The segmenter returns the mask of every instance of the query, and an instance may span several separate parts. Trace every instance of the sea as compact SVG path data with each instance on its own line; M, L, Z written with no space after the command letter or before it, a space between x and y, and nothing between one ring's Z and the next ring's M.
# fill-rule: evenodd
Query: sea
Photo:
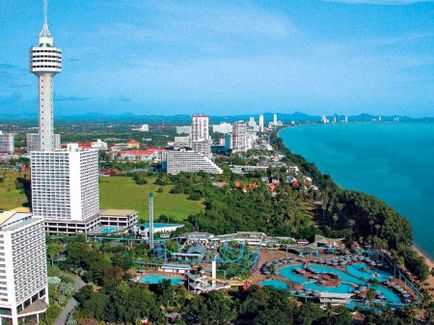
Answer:
M336 183L345 188L364 192L373 195L387 203L410 220L413 227L415 246L429 257L434 259L434 122L351 122L349 123L300 125L283 129L279 134L288 149L303 156L309 161L314 162L321 171L332 176Z

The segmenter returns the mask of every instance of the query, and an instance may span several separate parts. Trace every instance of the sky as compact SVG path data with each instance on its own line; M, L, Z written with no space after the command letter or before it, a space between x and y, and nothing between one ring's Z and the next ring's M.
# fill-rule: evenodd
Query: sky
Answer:
M256 1L184 0L175 1L155 0L49 0L49 27L56 44L63 52L63 71L55 77L55 114L66 115L94 112L110 114L129 112L140 114L162 114L166 115L201 113L216 115L253 114L264 112L292 113L298 111L310 114L341 114L354 115L362 112L383 115L434 116L434 2L410 0L261 0ZM42 25L42 0L0 0L0 113L37 114L37 78L28 72L29 48L35 44Z

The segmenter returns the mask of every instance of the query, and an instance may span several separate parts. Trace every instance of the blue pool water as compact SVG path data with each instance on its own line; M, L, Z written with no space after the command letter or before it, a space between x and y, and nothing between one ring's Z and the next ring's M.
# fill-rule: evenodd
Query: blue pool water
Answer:
M171 284L174 285L179 285L183 283L183 280L179 278L166 277L159 275L155 274L157 275L146 275L139 280L140 283L147 284L156 284L160 283L164 280L170 280Z
M107 234L119 231L119 229L114 227L103 227L105 228L101 228L100 233L103 234Z
M324 273L337 275L341 281L338 286L322 286L318 283L314 283L300 275L296 274L295 270L304 268L303 264L292 265L284 267L279 270L279 275L288 279L292 282L302 285L305 290L309 290L322 292L339 293L354 293L356 286L369 286L368 279L376 279L379 281L385 281L392 277L388 272L368 269L366 264L362 263L356 263L347 267L348 273L334 267L314 264L309 264L309 268L320 273ZM399 296L389 289L380 285L376 285L371 287L385 297L386 301L390 304L401 304L402 302ZM267 280L260 283L262 285L266 285L281 289L287 288L286 283L276 280ZM362 270L366 268L363 272Z
M362 279L366 281L371 280L376 280L380 282L383 282L389 280L392 276L387 272L379 270L374 270L368 269L367 265L364 263L354 263L356 264L348 265L346 269L349 274L360 279Z
M343 282L359 285L366 285L366 282L365 282L338 269L329 266L317 265L313 265L313 264L308 266L311 268L317 271L318 272L334 274L338 276L341 280Z
M279 290L284 290L288 288L288 286L285 282L272 279L274 280L267 280L259 282L260 285L265 286L272 287Z
M300 264L296 264L298 265L291 265L283 268L279 270L279 275L286 278L295 283L300 284L307 282L307 279L301 276L294 273L294 270L297 269L302 269L304 265Z
M336 287L322 286L315 283L308 283L304 285L304 289L308 290L324 292L337 293L350 293L354 292L354 288L349 284L341 283L337 286Z
M399 296L391 290L383 286L379 285L376 285L371 287L386 298L387 302L394 304L398 304L402 303L402 302Z

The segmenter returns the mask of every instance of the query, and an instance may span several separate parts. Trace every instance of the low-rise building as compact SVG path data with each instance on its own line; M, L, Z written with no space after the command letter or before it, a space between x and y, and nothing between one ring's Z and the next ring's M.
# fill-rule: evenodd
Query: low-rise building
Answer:
M102 141L101 139L97 139L97 141L91 142L91 147L92 149L96 149L100 151L106 151L108 148L107 142Z
M192 151L182 150L178 151L173 150L169 151L165 151L162 158L163 160L163 170L169 174L176 175L182 172L194 173L195 172L202 172L214 174L222 174L223 170L214 163L209 157L198 152Z

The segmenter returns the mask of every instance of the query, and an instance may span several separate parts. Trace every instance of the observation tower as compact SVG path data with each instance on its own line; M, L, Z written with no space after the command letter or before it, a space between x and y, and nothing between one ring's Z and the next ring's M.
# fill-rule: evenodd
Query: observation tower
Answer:
M30 49L30 71L38 77L39 91L39 139L41 151L51 151L55 148L53 126L53 78L56 74L61 72L62 53L60 48L55 47L53 38L48 28L47 7L47 0L43 1L44 6L43 25L42 30L39 35L38 44Z

